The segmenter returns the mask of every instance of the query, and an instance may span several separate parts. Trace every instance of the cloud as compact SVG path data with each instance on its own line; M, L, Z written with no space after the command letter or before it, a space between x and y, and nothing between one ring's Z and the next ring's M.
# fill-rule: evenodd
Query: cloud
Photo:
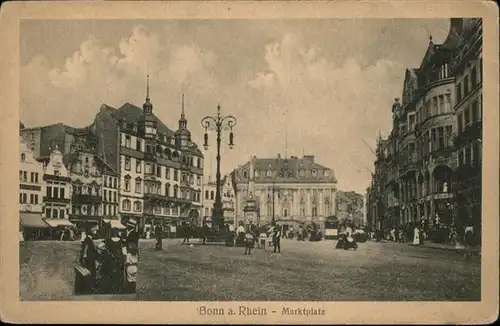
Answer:
M268 115L265 124L269 131L277 128L282 130L275 133L277 142L284 141L284 130L287 129L289 149L294 151L293 155L301 155L303 150L307 153L315 154L319 162L335 169L341 187L360 189L365 185L367 177L356 170L364 169L363 165L372 165L373 155L360 139L374 139L380 129L390 129L390 107L387 103L399 93L404 67L390 60L379 60L373 65L364 67L353 58L348 58L340 66L321 55L321 47L314 44L310 45L294 35L286 34L279 42L268 44L265 48L266 71L256 73L255 78L247 84L270 104L266 109ZM276 126L276 121L280 122L281 127Z
M160 35L153 33L143 26L139 25L132 29L130 35L121 39L115 47L104 45L97 37L88 37L80 45L65 61L61 67L49 67L46 58L40 55L32 58L26 65L21 67L21 118L26 125L40 125L61 122L77 126L89 125L103 102L117 108L126 102L130 102L140 106L144 99L145 93L146 75L149 71L151 82L152 100L160 105L156 113L171 120L178 112L164 110L166 103L172 102L173 92L180 94L180 90L189 91L194 89L198 92L209 91L217 84L211 75L216 59L215 53L206 52L194 45L183 45L173 48L164 47L160 41Z

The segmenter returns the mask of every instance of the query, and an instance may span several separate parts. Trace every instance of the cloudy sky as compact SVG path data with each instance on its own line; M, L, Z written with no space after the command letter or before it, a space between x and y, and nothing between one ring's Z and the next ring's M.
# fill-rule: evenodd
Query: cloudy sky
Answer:
M318 19L314 20L107 20L57 21L27 20L21 22L21 121L28 127L60 122L77 127L90 124L103 102L116 108L127 102L142 106L145 96L146 76L149 69L154 113L173 129L177 128L181 105L181 93L185 93L186 112L193 139L201 145L203 130L199 122L204 115L215 114L218 102L223 114L232 114L239 120L234 130L236 147L231 151L223 145L222 173L228 172L254 155L261 157L276 157L278 152L284 154L287 137L287 156L315 155L317 162L334 169L341 189L364 193L370 177L367 169L373 169L373 155L361 139L373 147L380 129L384 136L391 127L391 106L395 97L401 96L405 67L418 67L432 35L435 42L443 42L448 32L449 20ZM206 175L215 175L215 135L210 135L211 148L205 152Z

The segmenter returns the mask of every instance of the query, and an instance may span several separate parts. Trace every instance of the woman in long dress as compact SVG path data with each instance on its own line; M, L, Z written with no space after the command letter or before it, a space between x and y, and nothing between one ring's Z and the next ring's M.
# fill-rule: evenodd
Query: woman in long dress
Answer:
M414 234L413 245L420 245L420 232L417 226L416 228L415 226L414 230Z

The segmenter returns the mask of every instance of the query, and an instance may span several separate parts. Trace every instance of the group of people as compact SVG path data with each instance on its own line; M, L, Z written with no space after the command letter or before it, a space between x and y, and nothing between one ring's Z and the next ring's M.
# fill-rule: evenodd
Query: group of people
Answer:
M282 236L281 232L281 228L273 221L270 228L267 232L261 228L257 226L250 221L249 225L245 228L241 222L237 230L237 237L244 238L245 246L245 255L251 255L251 251L255 246L256 241L259 249L265 249L266 241L270 235L272 238L273 253L279 252L280 254L281 250L280 241Z
M138 242L139 236L137 230L129 227L123 235L117 231L111 232L100 244L96 246L93 239L93 232L86 230L85 235L82 236L82 242L79 259L80 265L88 270L90 279L88 292L108 294L129 293L135 293L136 289L137 273L137 268L139 257Z

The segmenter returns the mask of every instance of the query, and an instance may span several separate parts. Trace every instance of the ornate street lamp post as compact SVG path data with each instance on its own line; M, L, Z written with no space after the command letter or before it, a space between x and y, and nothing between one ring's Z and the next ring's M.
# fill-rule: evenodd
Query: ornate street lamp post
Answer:
M217 153L216 160L217 164L216 177L216 193L214 207L212 217L213 224L218 225L220 228L223 224L223 216L221 196L220 191L221 185L220 162L221 158L220 154L221 136L222 131L230 130L229 137L229 147L231 150L234 146L233 140L234 136L232 130L236 123L236 118L230 115L226 116L221 116L220 111L220 105L217 106L217 116L206 116L201 121L201 125L205 128L204 141L204 147L206 151L208 148L208 130L217 132Z
M275 186L275 182L273 182L272 185L269 190L273 191L272 192L272 223L276 222L275 221L275 192L278 192L279 194L279 187Z

